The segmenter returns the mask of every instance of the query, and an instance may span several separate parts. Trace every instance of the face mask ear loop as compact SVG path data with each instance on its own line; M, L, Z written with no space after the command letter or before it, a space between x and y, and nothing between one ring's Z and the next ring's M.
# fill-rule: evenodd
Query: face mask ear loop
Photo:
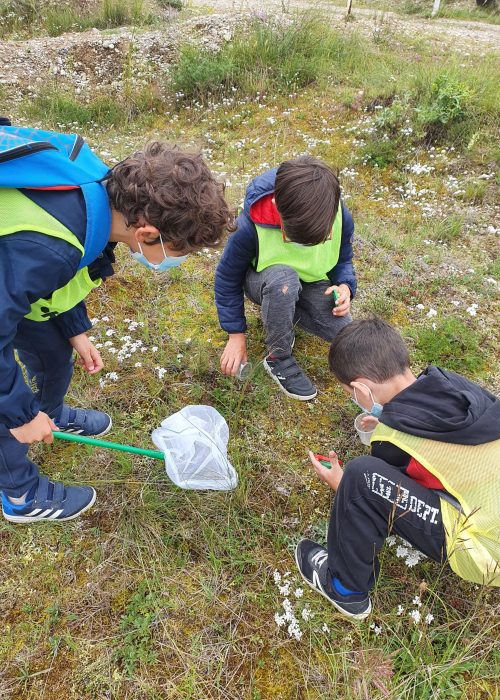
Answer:
M368 391L370 397L372 401L372 408L376 403L373 394L370 388L366 385L362 383L361 383ZM354 392L354 396L355 402L359 405L360 405L357 399L356 391L356 387L353 387Z
M145 257L143 252L142 247L139 241L137 241L140 253Z
M164 244L160 233L160 236L159 236L162 249L163 253L165 258L169 257L165 250Z

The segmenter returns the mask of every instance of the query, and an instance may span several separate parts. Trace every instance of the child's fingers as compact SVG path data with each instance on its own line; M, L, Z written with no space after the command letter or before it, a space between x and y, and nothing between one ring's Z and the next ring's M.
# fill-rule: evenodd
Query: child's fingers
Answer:
M339 465L339 462L337 453L335 451L331 450L330 452L329 450L329 458L332 465L332 466L336 466Z

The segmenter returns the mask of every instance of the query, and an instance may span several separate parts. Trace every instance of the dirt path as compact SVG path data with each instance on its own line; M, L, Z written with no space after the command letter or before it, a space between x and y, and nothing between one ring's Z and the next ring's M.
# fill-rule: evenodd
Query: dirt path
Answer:
M456 44L456 49L460 48L460 41L464 43L461 48L466 51L472 48L477 49L479 45L487 49L500 49L500 26L481 22L446 19L429 20L408 16L402 16L392 12L375 11L375 9L357 8L354 0L353 7L354 26L362 31L371 33L380 25L385 25L391 30L414 36L423 34L439 40ZM202 3L195 3L194 7L209 7L219 13L228 12L278 13L314 9L329 12L333 25L345 26L345 11L343 6L337 6L326 0L266 0L257 4L251 0L206 0Z

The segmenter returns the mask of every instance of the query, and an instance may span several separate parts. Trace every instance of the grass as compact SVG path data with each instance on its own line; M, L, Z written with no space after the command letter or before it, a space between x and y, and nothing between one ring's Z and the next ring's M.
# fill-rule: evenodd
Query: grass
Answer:
M70 31L84 31L94 27L100 29L108 29L132 24L137 26L153 24L157 19L143 0L100 0L94 2L78 4L68 0L58 3L53 3L47 0L40 2L33 0L0 0L0 26L5 36L12 35L23 37L44 34L51 36L57 36Z
M172 487L160 463L71 444L35 447L30 453L46 475L72 483L92 483L99 493L96 505L81 520L63 525L24 528L0 523L2 638L0 642L0 698L31 700L201 700L357 700L364 698L479 700L495 697L499 663L494 593L474 586L427 560L409 568L397 554L397 545L384 547L372 618L354 626L307 589L299 599L293 593L301 583L294 570L292 548L303 534L323 541L331 496L307 467L306 451L336 448L346 461L364 452L352 429L355 412L327 371L327 344L298 330L295 356L321 390L314 404L294 402L281 395L260 366L265 340L256 308L247 303L249 354L256 371L245 386L220 375L219 358L225 340L213 308L213 276L219 256L215 251L193 256L176 272L162 277L150 276L119 250L115 276L89 298L89 316L100 319L91 332L97 342L121 346L123 335L141 339L149 350L118 363L115 354L102 347L107 372L117 371L120 381L100 383L77 369L67 400L74 405L98 407L114 415L113 440L149 447L151 431L167 416L189 403L211 404L225 416L230 428L230 457L240 476L239 488L230 494L185 492ZM500 387L496 322L498 287L486 279L499 277L493 207L498 184L491 176L493 144L486 139L431 144L412 134L398 141L402 115L382 113L399 101L403 112L431 105L433 79L444 72L434 49L401 42L375 43L355 34L326 41L317 75L296 92L288 91L280 76L289 74L282 46L269 47L263 66L247 61L237 91L209 89L175 103L176 84L155 85L143 94L123 68L118 96L93 92L78 97L50 81L12 116L57 128L77 128L97 150L118 161L150 139L167 138L189 148L202 148L211 165L228 184L226 195L236 206L252 176L307 149L339 168L346 203L356 218L355 260L360 284L353 314L379 313L397 326L407 340L415 373L431 361L463 373L494 390ZM494 134L493 57L456 59L448 54L447 73L467 89L465 121L482 134ZM304 636L297 642L273 621L284 600L273 581L273 571L292 571L292 599ZM386 134L398 157L375 168L363 159L374 127ZM309 43L297 40L291 65L312 62L320 28ZM417 594L421 600L421 621L416 625L409 616ZM254 97L260 79L279 88ZM140 101L152 92L155 99L147 110ZM314 615L306 621L300 616L306 605ZM144 323L131 332L127 318ZM169 370L160 381L156 367ZM475 317L466 310L477 303ZM466 189L477 182L482 191Z

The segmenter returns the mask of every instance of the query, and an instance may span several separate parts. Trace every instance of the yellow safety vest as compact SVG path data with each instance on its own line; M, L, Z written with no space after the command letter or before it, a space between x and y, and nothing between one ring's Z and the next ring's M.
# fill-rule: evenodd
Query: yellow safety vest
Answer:
M387 441L409 454L440 480L445 490L459 501L461 509L455 507L443 498L440 499L448 560L453 571L462 578L476 583L500 587L500 481L498 477L500 464L500 440L473 446L440 442L407 434L379 423L371 437L371 441Z
M330 238L324 242L316 245L308 246L299 245L293 242L284 241L281 229L274 227L268 227L255 223L258 239L258 253L253 263L257 273L273 265L286 265L296 271L301 281L308 282L314 282L328 279L327 273L334 268L338 261L339 257L342 235L342 208L340 204L333 224Z
M41 207L17 189L9 188L0 188L0 236L6 236L21 231L35 231L46 235L64 240L78 249L83 255L84 249L75 234ZM72 279L64 286L54 291L50 297L37 300L31 305L31 309L26 318L36 321L45 321L67 311L75 306L87 296L91 290L101 285L102 279L92 280L89 275L88 268L84 267L78 271Z

